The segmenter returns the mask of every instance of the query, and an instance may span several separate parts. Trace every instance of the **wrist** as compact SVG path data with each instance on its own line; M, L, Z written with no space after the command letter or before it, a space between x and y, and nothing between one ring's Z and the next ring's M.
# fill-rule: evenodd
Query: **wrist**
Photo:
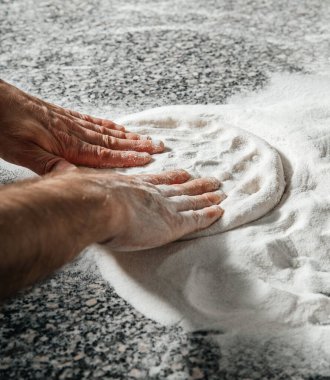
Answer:
M78 170L54 176L46 177L40 182L40 186L46 187L56 194L60 194L60 202L58 212L63 214L68 221L72 230L73 237L76 237L76 244L80 250L93 243L102 241L110 238L116 234L116 222L119 218L121 214L120 208L114 201L112 192L108 182L103 174L91 174Z
M12 86L6 82L4 80L0 79L0 125L1 127L1 122L3 119L8 108L8 99L11 93L11 90Z
M76 175L61 176L47 176L41 179L24 181L0 188L1 195L0 210L0 239L1 243L0 258L1 263L0 268L0 298L43 278L73 259L88 245L103 238L106 221L105 214L102 210L102 199L97 192L90 190L85 180Z
M3 113L5 98L7 90L6 88L6 84L1 78L0 80L0 120Z

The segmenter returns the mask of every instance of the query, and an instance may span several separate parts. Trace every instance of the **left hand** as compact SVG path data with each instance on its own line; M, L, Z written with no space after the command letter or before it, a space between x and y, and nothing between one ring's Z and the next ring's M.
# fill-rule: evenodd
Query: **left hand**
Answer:
M151 154L164 152L164 144L160 142L154 142L149 138L143 139L140 135L127 132L124 127L111 121L97 118L76 112L51 104L32 96L5 82L0 79L0 157L12 163L26 167L41 175L56 169L60 169L79 165L98 168L105 168L139 166L144 165L151 161Z

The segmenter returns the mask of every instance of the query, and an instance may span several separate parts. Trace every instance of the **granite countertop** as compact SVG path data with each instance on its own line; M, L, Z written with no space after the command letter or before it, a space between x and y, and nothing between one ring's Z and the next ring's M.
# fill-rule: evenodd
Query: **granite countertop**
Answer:
M259 88L266 84L272 72L329 73L330 4L321 0L263 0L259 1L203 0L127 0L74 0L66 1L0 0L0 77L27 91L55 103L91 114L112 117L125 113L163 105L223 103L230 95ZM303 374L285 359L285 354L275 350L272 346L256 347L251 343L251 350L237 355L241 347L235 347L236 353L228 357L209 338L218 331L185 333L178 327L164 327L146 318L121 299L100 276L91 257L84 253L81 258L48 279L5 303L0 310L0 379L7 379L166 379L245 379L326 378L308 368Z

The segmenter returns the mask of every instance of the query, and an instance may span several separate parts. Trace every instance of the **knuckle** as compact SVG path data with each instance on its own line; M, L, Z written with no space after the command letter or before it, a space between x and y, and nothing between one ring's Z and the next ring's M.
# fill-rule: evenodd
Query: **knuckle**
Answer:
M111 144L109 137L110 136L105 135L101 135L100 137L101 141L102 144L107 147L108 146L112 145Z
M199 227L201 220L201 214L199 212L193 211L192 212L192 217L196 225Z
M113 137L108 135L102 135L102 138L104 142L106 145L107 146L111 147L115 146L117 141L116 142L116 138Z
M110 136L108 136L109 145L112 146L113 146L117 145L118 141L117 138Z
M106 128L104 126L100 126L93 124L94 128L100 133L105 135L106 133Z
M101 151L100 156L102 160L106 160L106 159L110 157L108 156L112 156L110 152L105 149L102 149L101 147Z
M104 149L100 146L96 146L95 150L95 154L99 157L105 156L104 155Z
M75 114L71 109L65 108L64 109L65 114L69 115L70 116L75 116Z
M57 157L55 157L50 159L44 163L44 172L45 174L51 172L58 162L62 160L61 159Z
M204 200L207 205L212 205L215 201L216 200L215 196L209 193L205 193L207 194L203 194L202 196Z

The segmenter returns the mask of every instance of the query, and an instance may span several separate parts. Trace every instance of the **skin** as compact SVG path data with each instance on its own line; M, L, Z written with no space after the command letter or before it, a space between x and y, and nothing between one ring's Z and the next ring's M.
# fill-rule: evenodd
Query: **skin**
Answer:
M12 163L24 166L41 175L48 173L56 167L63 168L75 165L81 165L89 167L104 168L140 166L151 162L151 154L164 152L164 144L160 142L155 143L149 138L142 139L140 135L127 132L124 127L111 121L97 118L59 107L32 96L5 82L0 79L0 114L1 122L0 157Z
M146 163L142 154L136 151L125 152L119 149L146 150L151 153L162 152L163 144L154 145L150 140L142 140L140 136L126 133L125 138L115 137L109 133L123 133L122 127L111 122L77 114L46 103L9 86L3 87L0 97L0 156L8 161L27 167L44 176L0 187L0 299L6 298L19 290L44 278L79 255L84 248L95 242L106 243L115 251L141 250L164 245L181 237L209 226L222 216L223 211L219 205L225 196L218 191L220 184L215 178L191 179L187 172L180 170L158 174L129 176L117 174L109 170L77 168L78 164L99 167L132 166ZM107 148L101 145L93 145L86 136L93 138L97 135L94 129L103 125L103 135L122 141ZM102 139L93 141L101 143Z

